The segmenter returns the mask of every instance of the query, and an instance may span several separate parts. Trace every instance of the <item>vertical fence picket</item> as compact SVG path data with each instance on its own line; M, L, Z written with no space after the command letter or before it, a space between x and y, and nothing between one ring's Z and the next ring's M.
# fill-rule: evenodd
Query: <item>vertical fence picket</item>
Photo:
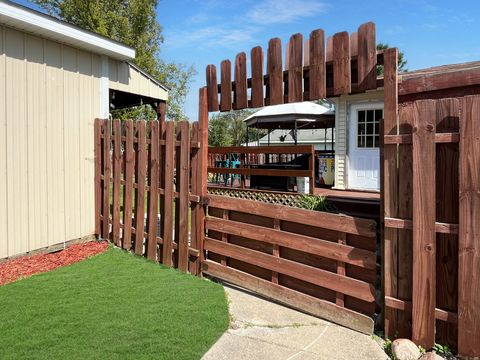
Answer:
M164 224L165 202L165 153L166 145L165 147L166 139L165 135L166 131L166 122L162 120L159 124L159 135L160 139L159 148L159 172L158 176L159 180L159 188L161 189L159 195L160 200L159 203L159 212L160 220L159 227L158 231L162 240L162 245L158 247L157 257L159 262L163 263L164 231Z
M124 182L125 180L124 189L124 216L123 221L124 225L123 232L123 249L130 250L132 243L132 200L133 186L135 162L134 141L134 124L132 120L127 120L125 123L125 148L124 153L125 161Z
M172 266L173 228L173 216L174 180L175 148L175 140L174 131L175 123L171 121L165 123L166 130L165 131L165 156L164 179L164 183L165 187L164 192L163 227L163 241L162 262L167 266Z
M349 32L341 32L335 34L333 37L333 73L334 95L347 94L351 92L351 78L350 55Z
M358 80L359 90L364 91L374 89L377 87L376 80L377 76L376 71L377 54L376 53L376 37L375 24L371 21L360 26L358 30Z
M232 92L231 69L231 64L230 60L223 60L221 63L221 90L220 111L230 111L232 108Z
M112 220L112 239L114 244L121 247L120 238L120 202L121 180L121 124L119 119L115 119L113 122L113 197Z
M150 143L149 158L149 186L150 190L148 194L148 231L147 254L148 259L156 261L157 257L157 238L158 216L157 218L158 210L158 190L159 182L158 178L159 174L159 134L159 121L151 121L150 137L151 141Z
M242 53L237 54L235 61L234 80L235 78L234 97L235 95L234 104L234 109L243 109L248 107L247 79L246 55L245 52L240 52Z
M188 272L189 254L189 235L188 220L189 198L189 179L190 157L190 126L188 121L181 121L179 125L181 137L180 152L179 156L180 162L180 167L176 169L180 173L179 190L179 217L177 220L179 224L179 230L177 242L178 246L178 267L180 271Z
M309 83L309 100L316 100L326 98L326 81L325 58L325 45L324 32L322 29L318 29L311 32L309 42Z
M103 133L103 174L104 178L103 183L103 221L102 238L109 239L110 227L110 190L111 168L111 158L110 154L111 138L110 134L111 128L109 120L104 120Z
M470 96L462 99L462 107L460 127L460 149L459 194L460 198L459 209L459 287L458 310L458 349L459 355L472 358L480 354L480 343L477 338L480 333L480 223L480 113L480 96Z
M288 102L290 103L303 101L303 36L300 34L296 34L291 36L289 43L288 52L289 56L289 60L287 72L288 76Z
M412 312L412 340L427 349L433 347L435 340L436 273L435 254L436 242L435 223L436 219L435 198L435 115L436 108L434 100L416 101L414 108L414 129L412 141L413 158L412 162L413 172L413 289Z
M213 112L219 110L218 98L218 89L216 69L215 65L209 64L206 69L206 73L208 97L208 110Z
M190 169L191 173L190 190L193 195L198 195L198 166L199 148L191 148L191 156ZM191 202L191 218L190 222L191 224L190 228L191 244L192 248L198 249L198 243L204 239L198 237L198 234L196 230L197 224L197 207L202 205L197 202ZM194 122L192 125L192 134L191 139L194 144L199 143L198 132L198 122ZM199 271L199 262L197 257L195 261L191 261L189 265L189 269L190 273L197 275Z
M267 73L269 81L269 101L267 105L272 105L283 104L284 100L283 95L283 78L282 59L281 40L278 38L270 39L268 47L267 64Z
M251 49L251 107L253 108L264 107L264 89L263 66L263 52L262 47L258 46Z
M101 233L101 223L100 219L102 203L101 188L102 163L101 159L102 149L101 128L103 123L101 119L96 118L94 123L94 127L95 165L95 174L94 172L95 180L95 233L98 237Z
M137 122L137 143L136 182L137 186L136 191L136 213L135 211L136 221L135 252L138 256L143 254L145 223L145 198L146 176L147 167L146 164L147 160L146 137L146 126L145 121L142 120Z

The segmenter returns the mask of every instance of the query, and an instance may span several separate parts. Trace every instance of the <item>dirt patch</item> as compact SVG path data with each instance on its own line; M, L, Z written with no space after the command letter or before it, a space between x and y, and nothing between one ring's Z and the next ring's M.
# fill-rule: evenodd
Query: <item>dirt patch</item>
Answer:
M0 264L0 286L14 281L40 273L50 271L56 268L72 264L92 256L106 251L108 247L108 242L91 242L72 245L63 250L57 252L45 254L41 254L30 256L25 256L1 263Z

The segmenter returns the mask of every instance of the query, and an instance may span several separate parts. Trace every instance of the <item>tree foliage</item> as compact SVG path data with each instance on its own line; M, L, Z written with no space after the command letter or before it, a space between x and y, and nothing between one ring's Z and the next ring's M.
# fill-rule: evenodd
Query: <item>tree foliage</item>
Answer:
M193 67L188 67L182 64L164 62L160 57L160 44L163 43L162 28L156 18L156 8L159 0L29 0L43 8L51 15L72 24L99 34L120 42L135 49L136 53L135 64L151 75L170 89L167 116L171 119L180 119L185 118L183 106L194 71ZM136 115L145 116L152 110L149 109L136 109Z
M398 72L404 72L408 71L407 65L407 61L405 58L405 54L401 51L399 51L398 56ZM377 51L383 51L389 48L389 45L385 43L378 43L376 49L377 47ZM384 66L378 66L377 69L377 75L383 75L384 70Z
M239 110L215 114L209 119L209 146L239 146L247 142L247 128L244 119L253 113L253 111L248 109L243 110ZM266 131L261 129L249 129L249 141L252 141L258 137L263 137L266 133Z

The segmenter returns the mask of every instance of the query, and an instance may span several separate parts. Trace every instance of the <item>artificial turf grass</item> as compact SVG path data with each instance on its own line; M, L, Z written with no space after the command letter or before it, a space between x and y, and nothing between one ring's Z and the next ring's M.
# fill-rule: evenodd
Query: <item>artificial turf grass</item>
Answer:
M199 359L214 343L228 327L229 319L227 301L223 289L220 285L158 265L119 249L111 248L106 252L75 264L0 287L0 359Z

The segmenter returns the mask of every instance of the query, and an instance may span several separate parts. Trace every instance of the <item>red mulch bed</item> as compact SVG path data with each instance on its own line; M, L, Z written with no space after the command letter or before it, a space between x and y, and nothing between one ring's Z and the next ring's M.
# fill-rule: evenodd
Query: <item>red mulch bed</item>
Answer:
M108 242L91 242L73 245L69 246L64 250L52 253L29 256L25 256L4 262L0 264L0 286L15 281L20 278L24 278L36 274L49 271L57 268L75 263L92 256L106 251L108 247Z

